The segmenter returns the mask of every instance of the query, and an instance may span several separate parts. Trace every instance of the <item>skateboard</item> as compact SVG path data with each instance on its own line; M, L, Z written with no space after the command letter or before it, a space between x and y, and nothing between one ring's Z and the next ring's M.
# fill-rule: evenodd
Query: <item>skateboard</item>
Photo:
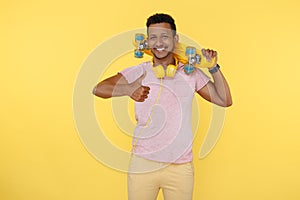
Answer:
M202 50L203 49L198 49L192 46L189 46L185 44L178 42L173 52L178 61L184 64L184 69L186 74L190 74L194 71L195 67L200 68L209 68L214 66L216 57L211 60L207 60L205 56L203 55ZM137 58L142 58L145 52L148 55L153 56L146 39L145 35L141 33L136 33L135 36L134 41L133 43L135 48L134 51L134 56Z

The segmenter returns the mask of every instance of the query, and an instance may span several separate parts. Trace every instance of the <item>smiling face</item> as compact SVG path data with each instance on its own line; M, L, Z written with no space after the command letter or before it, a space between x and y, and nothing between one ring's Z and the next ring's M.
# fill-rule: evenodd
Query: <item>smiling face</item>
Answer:
M161 23L151 24L148 29L148 44L155 58L159 60L165 60L163 59L173 58L173 51L175 46L178 41L178 35L174 35L172 30L170 24L165 22Z

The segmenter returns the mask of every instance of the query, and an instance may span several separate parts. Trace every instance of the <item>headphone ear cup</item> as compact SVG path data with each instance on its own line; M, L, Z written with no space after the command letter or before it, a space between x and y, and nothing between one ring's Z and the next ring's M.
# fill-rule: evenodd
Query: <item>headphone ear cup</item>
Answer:
M174 77L176 73L177 67L178 66L172 65L170 64L167 68L166 72L166 76L169 77Z
M159 66L152 67L152 69L154 73L157 78L164 78L165 74L165 73L164 69L162 65L157 65Z

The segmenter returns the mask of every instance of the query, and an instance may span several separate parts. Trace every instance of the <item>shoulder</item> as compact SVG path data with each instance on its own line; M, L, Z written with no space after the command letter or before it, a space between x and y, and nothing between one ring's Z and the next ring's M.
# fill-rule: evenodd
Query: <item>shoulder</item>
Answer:
M135 80L139 77L146 71L147 71L152 68L150 67L152 66L150 61L146 62L144 62L139 64L135 66L128 67L119 72L122 75L126 78L129 83Z
M121 71L119 72L122 73L134 72L138 71L152 67L151 66L151 62L149 61L145 62L144 62L137 65L128 67L124 69Z
M209 76L204 73L202 69L196 68L194 70L191 74L186 74L184 70L184 66L183 64L178 66L178 71L183 79L188 82L189 82L190 85L197 91L203 87L209 82L210 78Z
M193 79L197 78L195 79L202 78L209 78L209 76L204 73L202 69L195 67L193 72L190 74L186 74L184 70L184 65L183 63L179 63L177 71L181 74L189 79Z

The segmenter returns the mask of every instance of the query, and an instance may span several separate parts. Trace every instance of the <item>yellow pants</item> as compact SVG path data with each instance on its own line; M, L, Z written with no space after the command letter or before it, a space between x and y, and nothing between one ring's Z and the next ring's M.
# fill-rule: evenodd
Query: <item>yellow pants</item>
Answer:
M168 164L147 160L137 156L133 156L130 164L128 176L128 200L156 200L159 190L162 189L164 198L164 200L192 200L194 180L194 171L192 163L176 164Z

